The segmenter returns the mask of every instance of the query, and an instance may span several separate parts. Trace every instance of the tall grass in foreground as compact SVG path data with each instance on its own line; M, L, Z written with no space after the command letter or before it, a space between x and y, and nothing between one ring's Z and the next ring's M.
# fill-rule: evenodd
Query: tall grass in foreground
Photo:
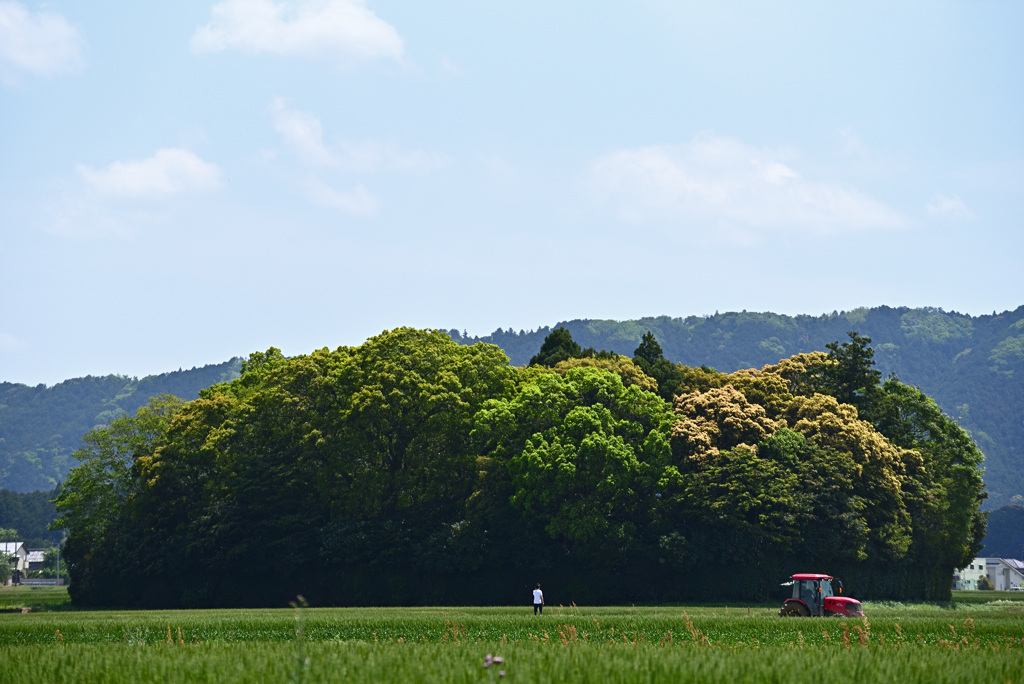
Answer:
M56 682L190 681L205 682L369 681L382 682L486 682L497 676L495 670L482 667L488 654L502 657L503 682L656 682L667 681L748 682L1024 682L1024 604L993 604L962 610L912 606L879 606L865 619L781 619L768 607L551 608L540 619L519 608L306 609L299 602L289 610L130 611L65 612L0 615L0 673L17 673L18 680Z
M547 682L551 681L616 683L697 681L706 682L895 682L1024 682L1024 658L1020 649L970 649L886 646L839 648L796 646L707 648L688 644L575 644L571 646L532 644L481 645L476 643L442 644L323 642L306 644L309 666L301 672L301 682L484 682L489 676L483 666L487 653L501 654L507 682ZM238 644L164 644L117 646L82 644L18 647L0 646L0 668L22 681L45 682L296 682L295 648L292 644L251 642Z

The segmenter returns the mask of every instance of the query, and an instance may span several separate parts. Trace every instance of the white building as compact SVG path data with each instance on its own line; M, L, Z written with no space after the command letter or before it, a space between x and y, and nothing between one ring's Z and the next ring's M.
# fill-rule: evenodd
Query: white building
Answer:
M18 570L24 573L28 568L28 554L27 550L22 542L0 542L0 556L8 561L12 570Z
M1013 559L996 559L988 558L986 562L986 573L996 590L1017 590L1024 586L1024 562Z
M981 577L986 577L996 590L1014 590L1024 587L1024 562L1013 559L989 558L976 558L966 567L958 570L954 573L953 582L953 588L957 590L975 590L980 589L978 583Z
M986 569L986 558L976 558L967 566L954 572L953 585L954 590L978 590L978 580L983 576L987 576Z

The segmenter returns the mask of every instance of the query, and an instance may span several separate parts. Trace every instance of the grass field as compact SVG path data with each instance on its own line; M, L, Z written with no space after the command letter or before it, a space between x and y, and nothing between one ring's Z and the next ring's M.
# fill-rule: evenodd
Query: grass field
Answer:
M866 619L783 619L775 617L776 606L550 607L536 619L528 607L449 608L324 608L248 610L126 611L69 611L58 587L0 591L0 610L19 610L0 614L0 673L35 682L95 681L314 682L369 681L394 682L673 682L680 681L725 682L1024 682L1024 596L973 591L948 605L865 603ZM488 653L504 659L488 668L483 666Z

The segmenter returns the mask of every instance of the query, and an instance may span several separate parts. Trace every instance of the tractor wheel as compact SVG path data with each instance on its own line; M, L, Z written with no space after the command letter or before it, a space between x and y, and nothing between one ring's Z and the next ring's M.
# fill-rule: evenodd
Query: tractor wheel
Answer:
M780 616L785 617L810 617L810 612L803 604L793 602L795 603L788 603L784 605L780 612Z

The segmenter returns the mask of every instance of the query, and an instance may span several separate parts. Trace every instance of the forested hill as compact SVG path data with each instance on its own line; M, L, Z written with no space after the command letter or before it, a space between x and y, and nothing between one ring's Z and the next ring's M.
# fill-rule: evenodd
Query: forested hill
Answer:
M822 351L829 342L845 339L849 330L871 338L878 369L886 376L893 372L905 383L919 387L970 432L986 456L987 510L1009 504L1011 497L1024 493L1024 305L1011 312L974 317L935 308L865 308L815 317L743 312L684 318L656 317L630 321L572 320L553 326L567 328L580 346L608 350L631 356L645 331L653 332L668 359L690 366L705 365L727 373L745 368L759 368L800 352ZM453 329L448 334L457 342L469 344L481 341L500 346L517 366L528 363L552 328L544 327L532 332L499 329L485 337L466 336Z
M34 387L0 381L0 488L21 492L53 489L77 463L70 455L80 447L83 435L98 426L102 426L121 415L132 415L153 396L169 393L184 399L195 399L201 389L239 377L242 359L237 358L223 363L145 377L141 379L117 375L71 379L50 387L39 385Z

